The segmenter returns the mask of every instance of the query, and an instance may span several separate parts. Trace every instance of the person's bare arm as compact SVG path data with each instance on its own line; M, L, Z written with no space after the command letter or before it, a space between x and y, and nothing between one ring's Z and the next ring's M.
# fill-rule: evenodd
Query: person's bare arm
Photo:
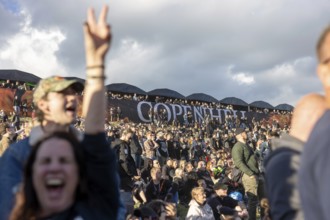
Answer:
M87 16L87 20L84 25L85 50L86 58L86 79L82 111L85 118L85 130L86 134L95 134L104 131L104 124L106 101L104 96L105 92L104 84L105 78L105 57L110 46L111 40L111 31L106 19L108 10L108 6L104 6L97 21L94 12L92 8L88 9Z

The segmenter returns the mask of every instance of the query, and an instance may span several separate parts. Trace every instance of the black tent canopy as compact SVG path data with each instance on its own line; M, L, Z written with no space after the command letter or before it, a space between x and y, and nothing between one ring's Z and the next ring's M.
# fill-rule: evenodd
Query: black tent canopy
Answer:
M241 99L234 97L229 97L225 98L219 101L222 104L233 105L248 106L248 103L247 103Z
M184 98L186 97L181 94L173 90L167 89L168 88L163 88L161 89L155 89L148 92L148 95L153 96L157 96L170 97L178 99L186 99Z
M33 74L17 70L0 70L0 79L3 80L19 81L24 82L31 83L35 83L35 84L39 82L41 78Z
M268 103L264 101L256 101L249 104L251 105L249 106L254 107L261 108L274 109L274 107Z
M218 102L218 100L211 96L203 93L194 93L186 97L187 100L193 100L207 102Z
M280 104L275 107L276 110L287 111L293 111L294 107L288 104Z
M63 77L66 79L71 80L75 80L83 84L85 84L85 80L81 78L77 77Z
M119 92L124 93L134 93L142 95L146 95L147 93L143 90L135 86L129 84L123 83L113 83L106 86L107 91Z

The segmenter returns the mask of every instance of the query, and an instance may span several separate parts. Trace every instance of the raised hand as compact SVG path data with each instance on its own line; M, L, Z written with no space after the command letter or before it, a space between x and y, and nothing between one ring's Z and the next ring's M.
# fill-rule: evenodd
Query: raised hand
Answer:
M104 68L105 67L104 60L111 43L111 31L106 19L108 10L108 6L104 6L101 11L99 18L96 20L93 8L88 9L87 16L87 21L84 26L85 47L86 59L86 76L85 89L83 99L82 115L85 117L85 133L90 134L95 134L99 132L104 132L104 123L106 104L104 96L105 90L104 84L106 78Z
M86 63L87 67L90 66L103 65L105 56L110 46L112 36L110 26L105 19L107 19L108 7L104 6L102 9L98 19L98 21L96 21L94 10L93 8L89 8L87 12L87 20L84 25L85 48L86 52Z

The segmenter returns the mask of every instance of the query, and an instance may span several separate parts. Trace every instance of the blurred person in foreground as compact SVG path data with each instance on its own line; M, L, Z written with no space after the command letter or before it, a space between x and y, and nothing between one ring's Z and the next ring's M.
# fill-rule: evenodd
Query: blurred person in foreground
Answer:
M271 217L273 220L280 219L304 219L298 189L298 171L300 166L301 154L303 150L303 147L317 121L322 115L326 109L324 96L316 94L309 94L300 99L294 110L289 134L282 134L281 138L274 138L272 143L273 151L265 161L265 169L266 189L270 207Z
M77 101L76 94L78 90L80 91L82 86L77 81L69 80L59 77L50 77L40 81L33 95L34 103L38 109L38 116L41 126L33 128L29 137L9 147L4 154L0 161L0 219L7 219L14 203L14 196L22 181L21 176L23 172L23 166L32 150L31 146L34 146L46 136L55 132L66 132L72 134L80 141L86 142L86 136L82 137L70 124L75 120L77 108ZM101 13L98 21L96 21L93 9L88 9L87 20L84 26L85 45L86 53L86 67L87 71L83 105L83 117L86 117L85 124L95 128L95 130L90 130L86 129L86 134L95 134L103 131L104 127L104 110L105 106L104 99L104 62L105 56L110 46L111 35L110 26L106 23L106 19L108 8L104 7ZM108 189L112 190L105 195L111 194L111 205L112 215L115 219L118 213L123 212L120 205L118 176L117 172L112 171L106 180ZM37 213L31 214L31 218L34 216L40 217L42 205L37 203ZM116 169L116 159L110 160L114 171ZM102 146L94 146L97 153L96 148ZM93 188L98 189L97 184ZM104 156L109 156L105 153Z
M317 73L323 86L325 94L326 107L327 109L317 122L314 127L304 147L301 159L301 164L300 169L298 172L298 187L305 219L329 219L330 189L329 191L330 175L330 162L329 158L330 152L330 138L329 134L330 130L330 113L329 109L330 105L330 26L328 26L321 35L317 44L317 52L318 60Z

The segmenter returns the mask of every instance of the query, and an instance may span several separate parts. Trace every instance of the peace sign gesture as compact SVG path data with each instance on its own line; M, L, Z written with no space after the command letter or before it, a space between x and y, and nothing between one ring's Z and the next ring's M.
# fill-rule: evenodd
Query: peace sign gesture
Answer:
M108 6L103 6L103 7L99 16L98 21L96 20L94 10L93 8L89 8L87 14L87 22L85 22L84 27L85 46L86 54L86 62L87 66L103 65L104 59L107 52L110 46L112 36L110 26L106 21L108 10Z

